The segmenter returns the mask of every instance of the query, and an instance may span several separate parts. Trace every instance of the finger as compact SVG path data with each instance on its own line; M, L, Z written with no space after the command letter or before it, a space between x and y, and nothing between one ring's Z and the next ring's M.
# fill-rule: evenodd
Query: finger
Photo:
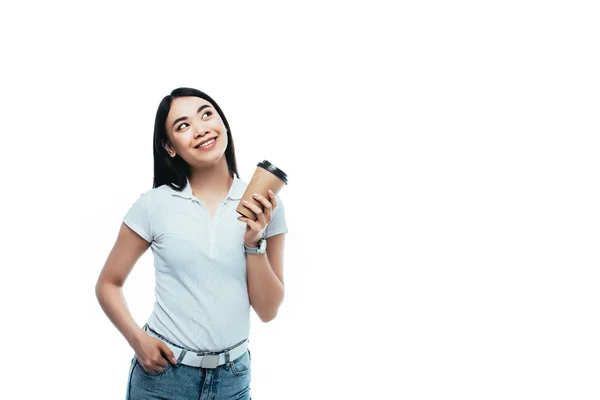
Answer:
M162 359L162 360L156 363L153 369L153 372L159 372L163 370L167 366L168 362L167 363L165 359Z
M170 348L163 342L161 342L161 349L166 361L176 364L177 360L176 359L174 356L174 354Z
M267 211L263 211L263 213L257 214L257 218L256 222L257 226L256 230L258 231L264 228L267 224L267 219L271 213L270 209L265 210Z
M257 216L263 213L263 211L261 208L254 204L248 202L244 200L243 203L244 207L245 206L255 213Z
M155 372L159 372L163 370L166 366L168 363L167 364L163 358L162 360L156 361L147 361L149 362L143 364L143 369L148 372L150 373Z
M245 223L248 223L248 221L251 221L250 218L244 217L238 217L237 220Z
M270 201L263 196L258 193L254 193L253 196L254 198L263 204L265 208L264 211L265 213L272 208L272 205Z
M260 229L258 226L257 222L245 217L238 217L238 220L243 222L247 224L252 230L257 231Z
M272 207L268 209L268 211L269 212L265 211L266 219L265 223L268 224L272 221L272 217L274 213L275 208L277 207L277 203L275 195L273 191L272 190L268 190L268 192L270 200Z
M268 190L269 195L271 204L272 204L272 209L274 210L276 208L277 204L276 197L273 191L272 190Z
M271 211L270 203L266 202L270 205L267 207L266 205L264 209L263 209L253 204L249 203L248 205L255 207L252 209L256 215L256 220L253 221L258 225L254 229L258 231L267 225L268 219L270 217Z
M244 217L238 217L237 219L248 224L249 228L257 232L261 230L266 224L265 216L261 209L257 206L243 201L242 204L248 208L253 210L256 216L255 220Z

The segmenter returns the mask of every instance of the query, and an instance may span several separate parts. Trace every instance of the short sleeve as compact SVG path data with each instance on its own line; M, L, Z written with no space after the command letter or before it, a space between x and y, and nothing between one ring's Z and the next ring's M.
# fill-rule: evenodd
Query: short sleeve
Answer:
M123 222L133 230L146 241L151 243L152 239L151 224L149 208L149 201L147 193L143 193L129 209L124 217Z
M265 231L264 238L266 238L279 234L288 232L286 221L284 205L279 196L277 194L276 199L277 205L274 210L271 222L266 226Z

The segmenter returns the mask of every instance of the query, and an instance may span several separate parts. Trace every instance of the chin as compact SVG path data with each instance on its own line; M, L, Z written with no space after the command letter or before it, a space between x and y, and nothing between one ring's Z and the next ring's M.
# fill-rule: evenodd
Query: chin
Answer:
M214 150L213 154L207 155L205 155L198 158L202 161L200 161L200 164L205 164L203 165L209 164L213 165L218 163L222 160L221 159L225 160L226 159L224 151L218 151L218 149L214 149Z

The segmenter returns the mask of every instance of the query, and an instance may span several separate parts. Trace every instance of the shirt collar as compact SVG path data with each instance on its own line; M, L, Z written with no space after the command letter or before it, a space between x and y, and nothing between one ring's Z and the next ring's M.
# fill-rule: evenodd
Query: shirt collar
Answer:
M242 197L245 190L245 188L242 181L234 174L233 177L233 182L226 199L233 200L241 200ZM192 199L193 195L190 183L188 178L186 176L186 185L181 192L174 189L168 186L169 190L172 195L190 199Z

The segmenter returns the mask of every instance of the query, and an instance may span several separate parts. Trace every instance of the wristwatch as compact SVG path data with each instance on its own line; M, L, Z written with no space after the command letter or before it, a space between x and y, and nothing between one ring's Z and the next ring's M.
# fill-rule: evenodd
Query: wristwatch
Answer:
M261 238L258 243L258 247L248 247L244 242L244 250L246 254L263 254L266 252L266 248L267 244L266 239L262 238Z

